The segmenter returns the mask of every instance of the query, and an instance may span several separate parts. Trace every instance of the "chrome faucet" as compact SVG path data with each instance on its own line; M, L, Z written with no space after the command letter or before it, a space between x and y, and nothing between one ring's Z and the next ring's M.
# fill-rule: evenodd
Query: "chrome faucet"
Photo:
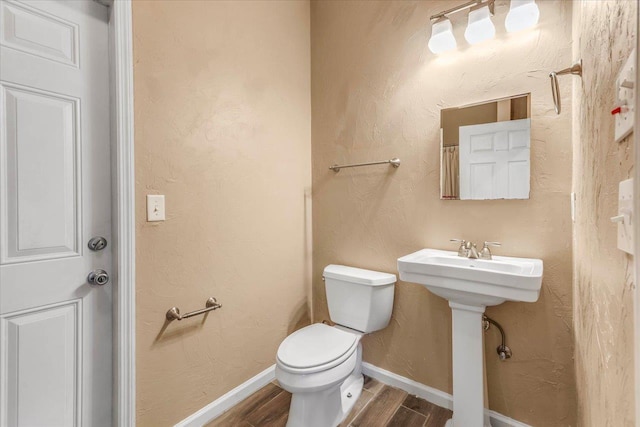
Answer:
M472 242L461 239L450 239L450 241L460 243L458 251L458 256L466 258L475 259L492 260L492 254L489 247L492 246L501 246L500 242L489 242L485 241L482 250L478 252L476 244Z

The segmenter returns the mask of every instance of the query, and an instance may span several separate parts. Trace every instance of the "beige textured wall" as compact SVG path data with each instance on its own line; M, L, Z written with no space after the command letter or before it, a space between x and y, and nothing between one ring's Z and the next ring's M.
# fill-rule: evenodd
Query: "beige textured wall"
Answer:
M495 350L499 337L494 328L485 338L490 408L534 426L576 426L572 304L572 249L570 205L572 151L570 79L563 79L561 91L566 112L558 117L553 110L548 75L550 70L568 66L572 60L572 1L540 1L541 21L536 29L518 34L506 34L503 26L509 2L497 1L497 39L471 48L464 41L465 14L453 18L459 50L438 58L428 52L429 16L456 3L450 1L402 2L312 1L311 27L312 61L313 257L314 320L329 318L321 275L324 265L338 263L396 273L396 258L425 247L455 249L448 239L497 240L504 245L494 253L544 259L546 273L538 303L508 303L488 309L486 313L504 325L514 356L507 362L499 362ZM439 109L529 92L532 96L532 168L531 199L523 201L440 201L439 196ZM364 339L364 360L443 391L451 392L451 316L447 302L415 284L398 282L391 326ZM326 168L333 163L387 159L396 156L402 159L402 166L396 170L383 166L345 170L336 175Z
M277 347L288 333L309 321L310 263L307 247L310 241L308 198L310 183L310 75L309 6L308 2L136 1L134 5L134 29L137 210L137 426L171 426L274 363ZM174 305L185 311L201 308L208 296L215 296L225 307L208 315L165 325L165 311ZM145 223L145 194L166 194L167 221L156 223Z
M574 259L575 265L574 288L575 351L578 403L578 425L583 427L634 426L633 316L633 273L632 258L616 248L616 227L608 218L617 214L618 182L633 176L633 139L629 138L619 144L614 142L613 119L608 111L615 102L615 80L625 60L635 44L635 20L637 3L633 1L586 1L574 2L575 56L583 58L584 74L581 80L576 80L576 103L574 127L574 188L577 194L577 214L574 238Z

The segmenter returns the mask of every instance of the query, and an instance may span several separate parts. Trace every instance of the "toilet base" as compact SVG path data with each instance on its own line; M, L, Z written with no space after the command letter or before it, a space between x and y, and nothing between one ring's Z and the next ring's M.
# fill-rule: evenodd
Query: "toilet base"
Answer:
M338 425L345 419L352 409L362 392L364 381L363 375L359 372L353 372L343 383L329 389L313 393L293 393L288 419L286 427L334 427Z
M353 374L341 385L342 416L336 425L339 425L349 414L362 393L364 382L364 378L362 374Z

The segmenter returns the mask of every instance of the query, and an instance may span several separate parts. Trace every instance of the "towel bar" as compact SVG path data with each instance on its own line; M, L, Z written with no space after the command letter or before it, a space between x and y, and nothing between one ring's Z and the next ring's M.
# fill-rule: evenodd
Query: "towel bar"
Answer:
M194 311L181 315L179 308L173 307L166 312L166 319L169 321L186 319L187 318L207 313L207 312L222 308L222 305L217 303L216 298L210 297L206 302L206 306L205 308Z
M339 165L335 164L329 167L329 169L337 173L343 168L347 168L365 166L384 164L389 164L396 168L400 166L401 162L399 158L391 158L393 159L382 161L363 163L343 165Z

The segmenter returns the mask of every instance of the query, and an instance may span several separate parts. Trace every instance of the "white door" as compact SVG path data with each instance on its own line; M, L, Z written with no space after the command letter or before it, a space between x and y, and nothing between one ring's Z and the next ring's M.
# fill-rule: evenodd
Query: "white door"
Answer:
M528 199L530 190L530 119L523 119L476 125L462 126L459 129L460 183L460 199L484 200L489 199Z
M81 426L111 426L111 384L112 378L111 285L88 285L87 276L93 270L102 269L111 274L111 256L108 37L108 8L91 1L46 0L17 2L0 0L0 425L28 427ZM94 236L106 237L109 245L103 251L91 251L86 244Z

